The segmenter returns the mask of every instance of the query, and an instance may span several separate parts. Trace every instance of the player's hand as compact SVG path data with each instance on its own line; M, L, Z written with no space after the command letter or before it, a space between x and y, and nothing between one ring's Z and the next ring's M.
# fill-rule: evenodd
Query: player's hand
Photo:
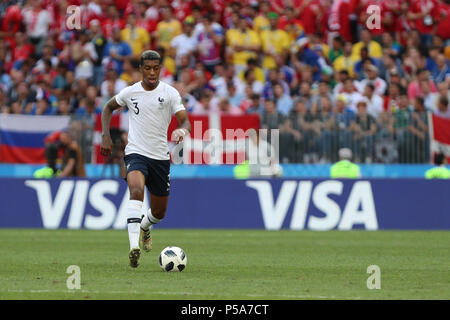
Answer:
M176 141L176 145L177 144L183 141L184 137L188 134L189 131L187 129L183 128L179 128L175 130L174 130L172 134L172 140Z
M102 139L100 147L100 153L104 156L110 156L112 152L112 140L109 134L105 136L102 136Z

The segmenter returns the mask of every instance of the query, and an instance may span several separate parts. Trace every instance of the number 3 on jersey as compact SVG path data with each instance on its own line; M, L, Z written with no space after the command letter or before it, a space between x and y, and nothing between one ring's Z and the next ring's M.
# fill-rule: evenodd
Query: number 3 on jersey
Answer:
M135 110L133 110L137 116L138 113L139 114L138 102L137 101L135 102L136 99L131 98L131 100L134 106Z

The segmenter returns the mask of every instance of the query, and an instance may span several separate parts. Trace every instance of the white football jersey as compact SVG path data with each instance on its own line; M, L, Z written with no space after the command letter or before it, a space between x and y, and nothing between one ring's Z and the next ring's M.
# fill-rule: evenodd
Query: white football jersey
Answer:
M182 103L181 97L179 93L175 88L160 80L158 86L154 89L150 91L145 90L140 82L122 89L115 97L117 103L121 106L126 106L129 110L129 122L128 143L125 149L125 155L136 153L152 159L161 160L170 160L167 138L168 127L171 121L172 115L181 110L185 109Z

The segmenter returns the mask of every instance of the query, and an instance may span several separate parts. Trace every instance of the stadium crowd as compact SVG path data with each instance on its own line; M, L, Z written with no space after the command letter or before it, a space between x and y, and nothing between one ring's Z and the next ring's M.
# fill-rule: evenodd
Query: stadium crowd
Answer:
M104 103L123 88L140 80L139 55L146 49L155 49L164 57L161 79L173 85L180 91L186 107L191 114L240 114L259 113L262 128L280 129L280 154L282 162L327 162L337 160L339 147L351 148L358 162L409 162L420 163L429 161L427 110L450 119L450 0L275 0L271 1L183 0L39 0L16 1L0 0L0 109L2 113L41 115L70 115L80 123L80 133L92 131L95 114L99 114ZM371 17L367 10L372 5L378 5L381 25L371 30L366 27ZM92 137L81 145L92 147Z

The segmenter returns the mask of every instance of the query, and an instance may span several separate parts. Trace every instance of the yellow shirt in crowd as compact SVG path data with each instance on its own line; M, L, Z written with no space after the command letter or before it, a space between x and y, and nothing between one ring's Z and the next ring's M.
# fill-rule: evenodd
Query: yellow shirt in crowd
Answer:
M145 47L150 43L150 36L148 32L143 28L137 27L132 30L129 26L121 31L121 36L122 40L128 43L131 48L133 54L138 56L143 52Z
M156 31L158 35L159 39L159 45L165 49L166 51L169 50L171 40L176 36L182 33L182 26L180 22L178 20L172 19L170 22L162 21L157 24Z
M282 53L289 49L290 45L289 36L284 30L279 29L275 30L265 30L261 32L261 36L262 52L272 52L278 54ZM269 55L264 55L262 65L263 69L272 69L276 67L275 61L273 57Z
M350 77L354 77L354 61L352 57L351 56L347 57L343 55L342 55L335 59L335 60L333 64L333 67L336 73L338 73L343 70L347 70L348 74L349 72Z
M240 30L236 29L231 29L226 32L226 39L227 45L231 47L237 45L241 46L246 45L250 45L254 46L255 45L260 46L261 44L258 34L254 31L249 29L245 32L241 32ZM234 65L246 65L249 58L257 58L256 52L248 51L241 51L239 52L235 51L232 56L232 61Z
M264 30L270 30L270 23L267 17L266 17L262 15L258 15L258 16L254 18L253 24L253 28L257 33L261 33Z
M372 40L369 44L368 48L369 56L372 58L379 59L383 56L383 51L381 45L377 42ZM353 45L352 50L352 57L354 61L358 61L361 60L360 51L365 45L362 41L360 41Z
M265 75L263 69L260 68L260 67L256 67L254 68L254 72L255 80L256 80L262 83L265 83ZM245 82L245 76L244 78L245 72L244 70L240 72L239 73L238 75L241 80Z

